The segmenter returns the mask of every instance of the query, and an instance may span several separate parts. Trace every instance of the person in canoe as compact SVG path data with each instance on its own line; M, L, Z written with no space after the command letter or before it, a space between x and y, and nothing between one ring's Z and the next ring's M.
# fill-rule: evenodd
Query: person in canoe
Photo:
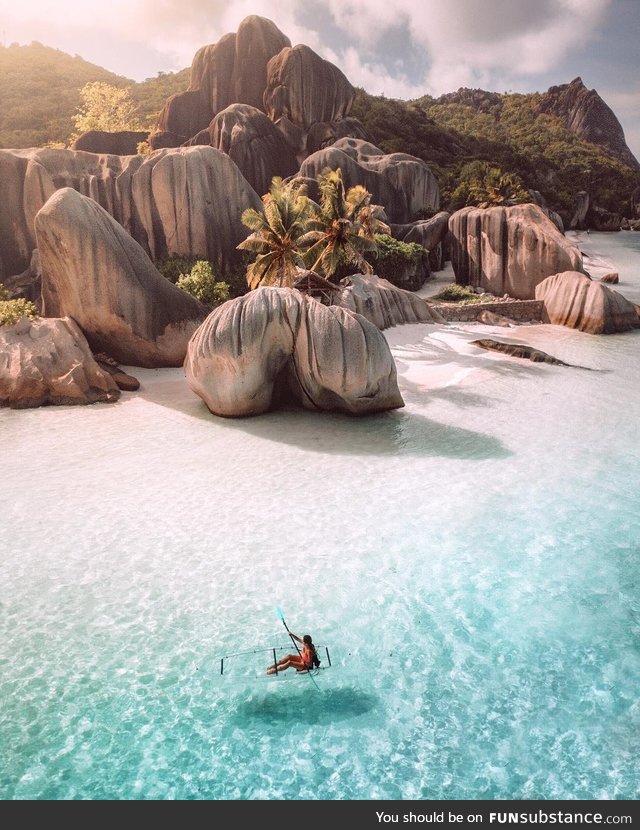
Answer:
M319 667L320 663L311 635L305 634L302 639L290 631L290 636L302 645L302 649L296 654L288 654L267 668L267 674L272 675L294 667L297 671L309 671L315 667Z

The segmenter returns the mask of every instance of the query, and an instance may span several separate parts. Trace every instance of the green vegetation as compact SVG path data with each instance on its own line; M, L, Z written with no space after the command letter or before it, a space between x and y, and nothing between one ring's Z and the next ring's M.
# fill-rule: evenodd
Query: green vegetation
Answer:
M477 206L483 208L494 206L509 206L522 203L530 202L531 198L520 177L515 174L506 174L499 168L487 162L479 161L474 161L464 165L461 169L457 187L451 193L450 208L454 210L466 206Z
M157 270L167 279L208 306L212 308L230 298L230 287L226 281L218 280L215 275L212 263L197 257L187 257L174 254L155 263Z
M309 268L328 279L337 278L347 268L356 269L364 273L372 273L372 266L365 258L365 253L376 254L375 234L389 231L388 226L380 220L381 207L371 204L371 194L360 185L345 189L341 171L325 168L317 179L321 197L319 204L308 198L305 185L294 179L285 184L280 177L274 177L269 193L262 197L264 208L262 213L249 208L242 214L242 221L253 233L239 245L237 249L253 253L257 259L247 267L246 279L250 288L269 285L292 287L300 269Z
M403 102L369 95L361 88L357 93L352 114L360 119L376 144L385 152L407 152L427 162L439 181L444 209L453 210L465 204L472 188L458 190L464 179L471 186L469 165L475 162L487 162L518 189L539 190L550 208L559 212L565 221L569 221L575 208L577 193L582 190L589 192L592 202L612 211L628 212L631 193L640 183L640 173L612 157L600 146L583 141L563 126L559 117L539 112L540 93L487 95L486 102L473 106L454 102L440 103L427 96L412 102Z
M214 308L229 299L229 287L226 282L216 280L211 263L204 260L199 260L194 263L189 273L182 273L176 282L177 286L193 296L209 308Z
M307 223L312 211L312 201L307 197L305 186L294 180L285 184L281 177L274 177L269 192L262 197L263 213L250 208L242 213L242 222L253 232L237 247L256 256L255 260L247 267L246 280L249 287L268 286L291 287L300 269L305 267L301 239L307 228Z
M24 316L32 318L39 317L38 311L32 302L23 298L11 299L9 293L5 287L0 282L0 326L5 325L12 325Z
M188 274L199 259L198 257L187 257L175 254L173 254L165 258L154 263L157 270L167 279L172 283L176 284L179 278L184 274Z
M330 280L342 265L346 265L363 273L373 273L372 265L365 259L365 254L375 254L377 249L375 235L389 232L389 227L380 219L381 207L371 204L371 194L360 184L345 190L341 169L333 170L326 168L319 176L320 203L312 212L307 224L308 229L300 241L305 250L305 260L309 268Z
M48 146L65 146L70 143L73 126L72 118L82 103L79 91L88 83L101 82L129 91L144 129L150 129L168 97L173 94L187 89L189 82L189 68L177 73L163 73L139 83L115 74L75 56L33 42L28 46L11 45L0 49L0 148L18 148Z
M74 140L84 133L91 130L98 130L112 132L141 130L141 126L137 113L137 105L133 102L129 89L120 88L101 81L87 83L80 91L81 103L77 113L71 118L76 128L70 139Z
M398 273L402 273L415 268L429 255L424 247L416 243L406 243L398 240L387 234L375 234L376 251L372 254L367 254L367 260L372 266L374 271L377 275L394 283Z
M455 283L451 283L443 288L439 293L430 298L435 301L469 304L482 302L486 302L490 299L496 299L493 297L489 298L486 294L476 294L473 289L468 286L463 286Z

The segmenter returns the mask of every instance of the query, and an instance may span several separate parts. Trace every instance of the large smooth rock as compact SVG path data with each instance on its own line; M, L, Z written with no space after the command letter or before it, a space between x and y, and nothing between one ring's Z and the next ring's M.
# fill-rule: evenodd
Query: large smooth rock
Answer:
M275 400L290 401L312 410L335 411L358 415L404 406L398 387L395 364L386 340L377 328L361 316L343 308L325 306L295 289L265 287L226 303L213 311L191 339L184 365L187 380L192 390L201 397L212 413L227 417L258 415L270 409Z
M517 299L534 299L537 285L549 276L567 270L583 271L582 258L579 250L562 234L539 206L532 204L524 204L511 207L465 208L454 213L449 220L451 260L457 283L478 287L497 296L506 294Z
M197 300L162 277L144 251L107 212L94 201L69 188L63 188L52 195L36 216L35 225L41 262L43 314L52 317L70 316L79 324L92 348L108 354L123 364L149 367L180 366L184 359L189 339L206 315L206 310Z
M176 93L168 98L160 114L150 138L152 148L157 149L159 144L156 134L163 135L174 135L177 143L172 146L177 146L208 126L214 114L204 95L198 90L189 90L180 93Z
M544 321L566 326L593 334L605 334L628 331L640 327L640 320L636 307L619 293L579 272L567 271L550 276L536 287L535 298L544 301Z
M49 404L66 405L116 401L120 396L120 390L110 374L101 369L94 359L86 339L75 322L67 317L60 319L32 319L25 317L12 326L0 326L0 405L18 409L36 407Z
M27 268L35 245L34 217L52 194L60 188L71 187L96 201L118 221L154 260L172 254L199 257L212 261L220 274L237 263L239 256L236 246L250 233L241 220L242 213L247 207L262 208L260 199L228 155L211 147L198 146L153 152L150 156L128 156L106 155L59 149L0 150L0 178L3 194L0 204L0 278L22 273Z
M334 298L334 305L346 308L364 317L381 330L401 324L422 322L439 323L445 322L441 315L419 296L409 291L397 287L387 280L371 275L354 274L342 280L340 293Z
M280 132L263 112L249 105L243 104L233 104L216 116L209 127L211 145L229 155L256 193L262 195L268 192L274 175L286 178L295 174L298 169L297 159L293 151Z
M355 90L340 69L322 58L308 46L299 44L292 48L284 48L269 61L267 68L267 84L264 94L264 106L269 117L274 121L284 117L306 131L316 122L333 122L346 117L350 111L355 97Z
M364 186L372 195L372 201L383 206L390 222L400 224L411 223L420 210L426 208L439 208L439 189L437 181L425 162L415 157L401 153L384 154L379 148L360 139L342 138L329 147L312 154L302 163L299 175L316 180L325 168L341 169L346 188L359 184Z

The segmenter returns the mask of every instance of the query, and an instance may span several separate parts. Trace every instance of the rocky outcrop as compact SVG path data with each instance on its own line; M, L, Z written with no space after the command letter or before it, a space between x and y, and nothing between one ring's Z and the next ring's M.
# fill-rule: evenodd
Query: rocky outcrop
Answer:
M619 284L619 276L617 272L612 272L604 275L600 278L600 282L607 284Z
M134 377L123 371L115 360L109 356L102 353L94 354L94 358L97 364L105 371L111 375L120 390L125 391L137 391L140 387L140 382Z
M420 210L426 208L439 208L439 189L437 181L425 162L415 157L401 153L384 154L379 148L360 139L342 138L331 146L313 154L304 161L300 169L300 176L316 179L326 167L333 169L340 168L346 188L359 184L364 186L372 195L372 201L383 206L390 222L397 224L410 223Z
M0 283L5 276L19 274L27 268L36 243L33 225L35 215L57 189L71 187L96 201L115 218L154 260L173 254L201 257L212 261L220 274L238 262L239 254L235 247L249 234L241 219L242 212L249 207L261 209L262 203L229 156L213 148L201 146L174 150L162 150L147 156L105 156L68 150L46 149L0 151L0 178L3 188L3 198L0 202Z
M202 399L213 414L229 417L257 415L265 412L279 403L292 401L306 409L341 412L358 415L404 406L398 387L395 364L386 340L377 328L361 316L343 308L327 307L294 289L261 288L216 308L192 337L184 364L188 385Z
M422 245L429 253L429 266L431 271L440 271L444 266L445 255L443 245L448 234L448 225L450 214L445 211L441 211L431 218L406 224L390 224L391 234L397 239L406 243L414 243Z
M95 202L70 188L63 188L53 194L36 216L35 225L41 261L43 314L52 317L72 316L82 330L93 350L105 352L123 364L150 367L180 366L184 359L189 339L206 315L206 310L199 302L161 276L143 250L108 213Z
M246 104L264 112L263 96L267 85L267 65L272 57L292 43L269 19L253 15L242 20L237 32L225 35L217 43L205 46L198 50L192 62L189 91L175 95L168 99L150 136L151 148L183 145L209 126L214 116L233 104Z
M622 223L622 216L618 213L612 212L594 205L590 209L588 213L588 223L594 230L603 231L620 231Z
M548 277L536 287L536 298L544 302L544 320L553 324L563 325L593 334L606 334L626 331L640 327L640 321L636 307L620 294L599 282L594 281L584 274L574 271L568 271Z
M631 196L631 205L633 216L640 218L640 187L636 187Z
M546 201L540 191L534 190L530 190L529 193L531 202L539 206L548 217L556 226L561 233L565 232L564 224L561 216L555 211L551 210L548 206Z
M188 90L173 95L167 100L158 118L157 123L149 137L150 144L153 150L162 147L179 146L201 130L207 128L214 114L199 90ZM174 144L168 143L175 140ZM159 135L163 137L160 141Z
M602 146L613 156L629 166L640 169L640 165L627 146L622 126L613 112L594 89L588 90L584 85L581 78L577 77L568 84L550 87L539 103L539 111L559 116L567 128L583 140Z
M68 317L61 319L32 319L24 317L12 326L0 326L0 406L22 409L49 405L91 404L97 402L114 402L120 397L120 391L110 374L101 369L93 358L89 345L76 323Z
M319 122L330 122L342 119L350 112L355 95L355 90L341 71L336 66L325 60L306 45L297 45L292 48L284 48L270 60L267 69L267 84L264 94L264 105L268 115L274 123L283 117L304 130Z
M587 214L589 210L590 202L589 194L585 191L579 191L576 196L576 204L574 212L570 222L570 229L583 230L587 228Z
M347 119L355 97L355 90L341 71L305 45L297 45L292 48L284 48L270 60L267 69L267 86L264 92L264 106L269 117L279 128L300 158L318 150L343 136L368 137L362 124L356 119Z
M355 274L342 280L340 293L333 300L334 305L346 308L364 317L381 330L401 324L422 322L443 323L444 319L435 309L415 294L397 287L388 281L374 275L370 276Z
M84 133L71 145L71 149L75 150L101 154L116 155L135 155L139 144L147 140L149 135L148 131L123 131L111 132L100 130L91 130Z
M362 140L371 143L371 138L364 126L357 118L348 116L343 118L329 122L316 122L311 126L306 134L306 142L301 143L299 152L305 157L319 150L332 145L339 139L348 137ZM279 119L277 125L282 131L283 119Z
M244 104L233 104L217 115L210 125L210 144L230 156L253 189L260 195L268 193L273 176L290 177L298 171L298 164L295 155L279 131L264 113L254 107Z
M452 214L449 222L451 259L457 283L480 288L497 296L508 295L517 299L533 299L537 285L549 276L567 270L583 270L581 254L577 248L562 235L540 207L531 203L509 207L465 208Z
M503 98L499 93L491 92L480 89L465 88L461 87L455 92L443 94L437 100L437 104L455 104L467 106L479 112L488 113L495 115L500 113L503 107Z

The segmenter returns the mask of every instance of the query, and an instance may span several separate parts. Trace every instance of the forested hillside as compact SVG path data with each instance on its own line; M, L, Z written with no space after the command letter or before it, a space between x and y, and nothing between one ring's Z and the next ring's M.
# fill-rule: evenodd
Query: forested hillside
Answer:
M563 126L562 118L539 111L542 93L502 95L473 90L468 103L460 103L460 95L455 94L436 99L426 96L414 102L400 102L370 95L359 89L352 114L361 120L377 145L387 152L398 151L408 152L427 161L439 178L445 206L452 210L464 206L466 190L465 184L474 174L474 162L480 160L490 162L506 174L514 174L527 188L540 191L552 208L568 218L575 207L575 194L581 190L587 191L595 203L608 210L625 212L633 191L640 183L640 173L614 157L602 147L583 140Z
M80 103L80 89L89 82L102 81L118 87L130 88L132 99L139 105L138 115L144 128L150 128L167 97L188 87L189 69L176 73L159 73L157 77L138 83L110 72L77 56L73 56L35 42L27 46L12 45L8 47L0 47L0 148L17 148L41 146L51 143L66 144L74 128L72 117Z

